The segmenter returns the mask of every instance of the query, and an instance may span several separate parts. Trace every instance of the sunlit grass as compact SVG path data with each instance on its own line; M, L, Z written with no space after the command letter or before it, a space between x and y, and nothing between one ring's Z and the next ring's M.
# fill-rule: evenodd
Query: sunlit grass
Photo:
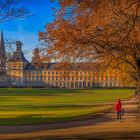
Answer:
M119 98L124 99L126 99L134 94L134 90L132 89L127 89L105 90L61 90L53 89L55 90L41 89L0 89L0 125L13 125L32 124L45 123L52 122L69 120L76 119L80 118L89 114L94 114L99 112L103 112L106 110L110 109L111 106L97 106L98 102L99 103L114 101Z

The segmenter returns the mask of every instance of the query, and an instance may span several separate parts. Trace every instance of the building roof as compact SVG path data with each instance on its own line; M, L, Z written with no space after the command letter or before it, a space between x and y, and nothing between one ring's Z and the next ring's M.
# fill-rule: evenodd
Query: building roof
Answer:
M24 56L23 52L14 52L13 57L8 61L20 62L18 61L23 62L28 62L26 58Z
M54 67L55 63L43 63L39 65L40 64L36 64L28 63L24 69L25 70L37 70L41 69L39 70L48 69L53 69L53 65Z
M96 71L99 67L99 64L95 63L74 63L76 64L72 63L71 64L59 63L43 63L39 64L35 63L37 64L28 63L24 69L25 70L43 70L47 69L56 70L77 70L75 69L82 70L91 70L96 69Z

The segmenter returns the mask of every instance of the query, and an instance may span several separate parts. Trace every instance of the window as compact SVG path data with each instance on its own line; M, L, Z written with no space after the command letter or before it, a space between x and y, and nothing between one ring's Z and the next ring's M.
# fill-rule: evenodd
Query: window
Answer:
M24 79L26 80L28 78L25 77Z
M72 77L72 80L74 80L74 77Z
M112 87L112 83L109 83L109 87Z
M84 80L86 80L86 76L84 76Z
M16 74L16 70L14 70L14 74Z
M64 87L66 87L66 83L64 81Z
M16 68L16 64L14 64L14 70Z
M44 80L46 80L46 76L44 76Z
M14 81L16 81L16 77L14 75Z
M48 80L50 80L50 77L48 75Z
M106 76L106 80L108 80L108 76Z
M36 80L38 81L38 76L36 76Z
M32 76L32 81L34 81L34 76Z
M60 86L61 88L62 84L60 81Z
M56 87L58 87L58 83L56 81L55 85L56 83Z
M40 80L42 80L42 76L40 76Z
M28 76L28 81L30 81L30 76Z
M104 80L104 76L103 77L102 75L101 80Z

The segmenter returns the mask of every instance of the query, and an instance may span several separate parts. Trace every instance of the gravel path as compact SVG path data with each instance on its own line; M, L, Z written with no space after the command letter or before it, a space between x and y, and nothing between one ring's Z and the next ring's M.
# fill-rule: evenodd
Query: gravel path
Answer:
M135 99L122 103L125 105L123 107L125 111L125 114L121 122L116 122L116 117L113 110L110 112L103 114L98 114L95 116L90 116L88 119L77 121L64 122L47 124L39 125L35 125L15 126L0 126L0 139L5 140L5 139L20 140L36 140L63 139L61 140L70 139L89 139L102 140L100 139L115 140L123 139L132 140L139 140L140 138L140 122L138 122L137 117L137 103Z

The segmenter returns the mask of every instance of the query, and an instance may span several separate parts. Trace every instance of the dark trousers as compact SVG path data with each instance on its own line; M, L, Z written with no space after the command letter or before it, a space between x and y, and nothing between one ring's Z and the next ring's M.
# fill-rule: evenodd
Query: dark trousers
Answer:
M117 112L117 119L118 121L121 120L122 116L121 111L119 112Z

